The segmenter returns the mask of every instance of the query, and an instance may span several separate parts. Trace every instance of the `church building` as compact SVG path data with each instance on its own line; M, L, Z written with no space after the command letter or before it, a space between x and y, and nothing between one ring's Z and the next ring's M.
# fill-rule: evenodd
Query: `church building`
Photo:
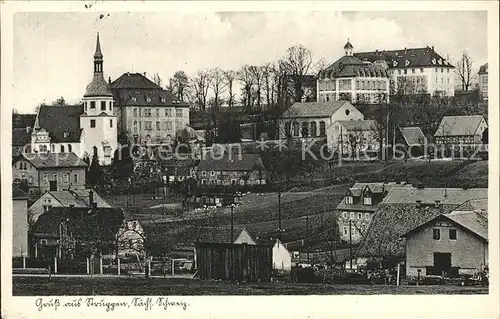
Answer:
M103 74L103 56L98 33L96 49L94 56L94 73L92 81L88 84L83 99L83 103L79 105L67 105L59 106L41 105L36 118L30 144L25 152L30 153L74 153L81 158L97 158L102 166L111 164L113 155L118 146L117 139L117 120L114 114L114 103L109 84L105 80Z

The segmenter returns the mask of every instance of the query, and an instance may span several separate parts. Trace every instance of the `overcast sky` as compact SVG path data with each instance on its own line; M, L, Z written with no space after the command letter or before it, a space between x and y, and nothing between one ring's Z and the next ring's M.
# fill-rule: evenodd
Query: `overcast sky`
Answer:
M343 55L342 47L349 37L355 51L360 51L433 46L438 53L455 61L465 48L472 57L476 68L487 61L487 12L303 12L169 13L156 13L111 13L101 20L97 13L16 13L14 21L14 108L21 112L32 112L41 101L48 103L63 95L67 102L76 103L81 99L92 76L96 34L100 33L102 51L104 56L104 77L115 79L125 72L146 72L149 78L157 71L165 82L180 68L190 75L199 69L210 68L218 66L225 69L237 69L244 64L261 64L275 61L283 55L289 46L301 44L313 51L315 61L324 58L331 63Z

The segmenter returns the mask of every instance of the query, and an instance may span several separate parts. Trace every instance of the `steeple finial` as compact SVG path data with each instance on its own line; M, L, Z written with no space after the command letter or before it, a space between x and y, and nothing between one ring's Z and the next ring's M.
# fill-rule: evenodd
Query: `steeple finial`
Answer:
M100 44L99 33L100 32L97 32L97 36L96 49L94 56L94 59L102 59L103 57L101 50Z
M346 57L347 56L352 56L353 54L353 47L349 40L349 38L347 38L347 42L344 47Z

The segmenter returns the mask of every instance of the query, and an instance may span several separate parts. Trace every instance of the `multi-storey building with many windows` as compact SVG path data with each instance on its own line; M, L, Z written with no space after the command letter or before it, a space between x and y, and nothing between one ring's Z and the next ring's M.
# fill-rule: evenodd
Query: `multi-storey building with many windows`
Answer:
M436 52L433 47L426 47L424 48L406 48L398 50L377 50L373 52L365 52L355 53L354 56L364 62L380 63L387 64L390 81L390 94L420 94L424 93L431 94L439 94L449 96L454 96L455 92L455 88L453 66L444 58Z
M317 101L322 102L340 100L345 100L354 103L364 103L368 104L381 103L388 100L389 92L389 76L385 61L375 61L375 63L364 61L356 57L353 53L354 46L348 41L344 47L345 55L324 70L319 73L317 84Z
M180 131L184 130L189 123L189 105L177 100L174 96L151 81L144 74L134 73L125 73L113 82L109 82L117 105L116 112L118 119L119 129L127 134L132 143L143 144L169 144L174 141Z
M480 95L483 100L488 100L488 62L480 67L478 74L478 78Z

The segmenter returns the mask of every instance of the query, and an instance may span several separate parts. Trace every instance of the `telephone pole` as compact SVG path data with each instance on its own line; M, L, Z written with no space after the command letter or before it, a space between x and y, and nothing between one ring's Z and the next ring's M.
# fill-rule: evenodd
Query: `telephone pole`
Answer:
M352 269L352 225L351 227L352 222L353 221L349 220L349 252L350 266L351 271Z
M281 192L279 189L278 194L278 224L279 222L278 229L278 237L282 242L282 238L281 234L282 230L281 211Z
M306 215L306 237L307 247L306 245L307 253L307 258L308 264L310 260L309 255L309 224L309 217L310 216Z

